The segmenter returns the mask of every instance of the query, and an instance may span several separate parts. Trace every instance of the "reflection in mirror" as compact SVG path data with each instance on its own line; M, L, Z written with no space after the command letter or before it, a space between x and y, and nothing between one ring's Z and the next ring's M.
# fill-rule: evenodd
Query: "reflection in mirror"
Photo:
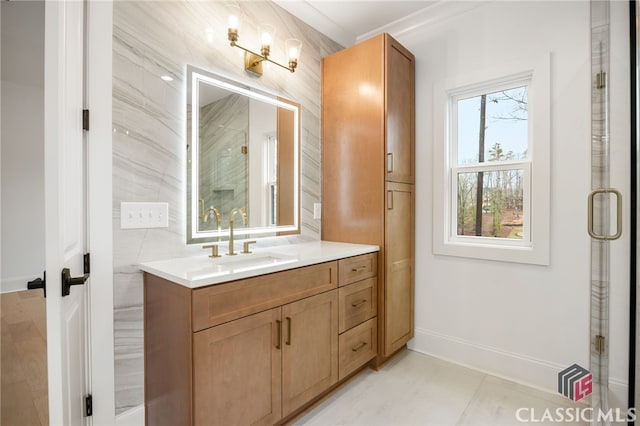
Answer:
M299 106L293 102L230 81L188 65L187 124L188 146L187 243L197 243L221 239L229 234L229 215L234 208L244 208L249 216L246 226L240 221L234 221L234 235L270 235L298 232Z

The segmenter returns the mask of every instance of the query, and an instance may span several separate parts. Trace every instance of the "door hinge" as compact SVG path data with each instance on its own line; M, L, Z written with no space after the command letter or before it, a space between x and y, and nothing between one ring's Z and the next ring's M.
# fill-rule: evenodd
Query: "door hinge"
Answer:
M90 274L90 253L85 253L83 259L83 273L86 274Z
M596 75L596 88L601 89L605 88L606 86L606 79L607 75L605 71L602 71Z
M600 335L596 335L595 338L594 344L596 352L600 353L604 353L605 351L605 337Z
M88 109L83 109L82 114L82 128L84 131L88 131L89 129L89 120L90 116L89 111Z
M92 412L93 408L92 407L92 395L90 394L85 397L85 417L89 417L92 416Z

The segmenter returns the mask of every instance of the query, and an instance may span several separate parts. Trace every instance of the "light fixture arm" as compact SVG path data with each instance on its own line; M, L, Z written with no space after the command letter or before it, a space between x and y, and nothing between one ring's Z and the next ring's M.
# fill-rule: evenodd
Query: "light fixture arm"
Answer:
M229 35L230 45L241 49L251 55L249 61L252 67L264 61L267 61L276 65L293 73L295 70L297 65L297 61L290 61L288 67L277 62L269 58L269 57L253 51L237 43L237 32L235 35L235 41L232 37L232 33L230 31Z
M236 11L230 14L228 32L228 39L232 47L237 47L245 51L245 70L255 75L262 76L262 63L266 61L274 64L293 73L297 67L298 63L299 53L301 45L298 40L292 39L286 41L289 57L288 66L282 64L269 58L271 37L269 34L273 34L273 30L263 33L263 39L260 54L237 43L239 39L238 22L239 11ZM266 23L266 27L272 27Z

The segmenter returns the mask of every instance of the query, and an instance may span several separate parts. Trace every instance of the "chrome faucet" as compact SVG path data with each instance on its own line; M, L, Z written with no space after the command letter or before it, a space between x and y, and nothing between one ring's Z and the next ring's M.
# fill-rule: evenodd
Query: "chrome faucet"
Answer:
M240 213L244 224L247 225L247 216L246 212L244 208L238 208L232 210L229 217L229 235L228 248L229 250L227 254L231 256L238 254L234 252L234 232L233 234L234 226L234 218L237 213Z

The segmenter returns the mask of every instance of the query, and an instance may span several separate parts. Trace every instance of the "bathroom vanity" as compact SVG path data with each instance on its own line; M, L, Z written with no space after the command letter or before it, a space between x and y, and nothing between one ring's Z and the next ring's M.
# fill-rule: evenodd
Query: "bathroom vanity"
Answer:
M144 274L145 394L146 424L154 425L277 424L291 418L377 356L377 296L378 246L317 241L255 250L251 253L217 258L201 256L140 264Z

